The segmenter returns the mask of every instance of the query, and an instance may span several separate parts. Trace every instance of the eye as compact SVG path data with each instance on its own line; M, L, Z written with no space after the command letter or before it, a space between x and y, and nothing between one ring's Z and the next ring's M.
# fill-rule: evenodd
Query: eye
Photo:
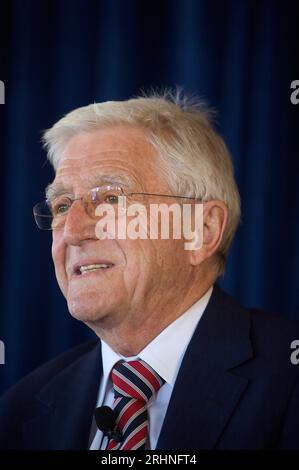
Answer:
M117 204L118 202L119 195L115 194L107 194L105 198L105 202L109 204Z
M51 205L51 209L53 217L58 216L60 216L66 214L69 209L71 205L71 200L68 198L60 198L60 199L53 201Z

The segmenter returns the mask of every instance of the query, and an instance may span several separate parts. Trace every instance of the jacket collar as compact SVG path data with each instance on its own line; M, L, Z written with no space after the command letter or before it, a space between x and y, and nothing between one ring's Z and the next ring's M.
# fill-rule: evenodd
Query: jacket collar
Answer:
M180 369L171 398L156 449L211 449L215 447L223 430L247 385L248 379L239 375L234 375L233 369L253 356L249 334L250 326L249 312L219 288L215 286L211 299L201 319L189 344Z

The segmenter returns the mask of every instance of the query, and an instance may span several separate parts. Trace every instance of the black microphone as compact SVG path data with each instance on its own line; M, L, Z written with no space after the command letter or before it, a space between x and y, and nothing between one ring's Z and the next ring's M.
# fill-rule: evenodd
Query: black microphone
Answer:
M117 427L116 419L116 415L114 411L110 407L106 406L102 406L95 409L94 415L97 426L109 440L113 439L118 442L121 442L123 437L122 433Z

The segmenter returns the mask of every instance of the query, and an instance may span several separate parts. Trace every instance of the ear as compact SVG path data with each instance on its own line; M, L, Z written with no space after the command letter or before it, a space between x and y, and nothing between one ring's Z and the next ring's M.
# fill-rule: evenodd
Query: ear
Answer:
M190 265L196 266L200 264L205 260L212 256L217 250L222 240L224 231L227 224L228 213L228 209L225 203L219 200L211 200L213 201L204 202L203 212L202 237L202 244L200 248L190 251Z

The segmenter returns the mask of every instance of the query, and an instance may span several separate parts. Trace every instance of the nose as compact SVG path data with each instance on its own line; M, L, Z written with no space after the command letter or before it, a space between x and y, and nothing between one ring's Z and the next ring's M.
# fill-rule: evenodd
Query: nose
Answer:
M69 245L80 245L84 240L96 238L95 231L95 224L93 219L87 214L83 204L81 200L75 200L71 206L67 214L63 230L63 235L65 243Z

